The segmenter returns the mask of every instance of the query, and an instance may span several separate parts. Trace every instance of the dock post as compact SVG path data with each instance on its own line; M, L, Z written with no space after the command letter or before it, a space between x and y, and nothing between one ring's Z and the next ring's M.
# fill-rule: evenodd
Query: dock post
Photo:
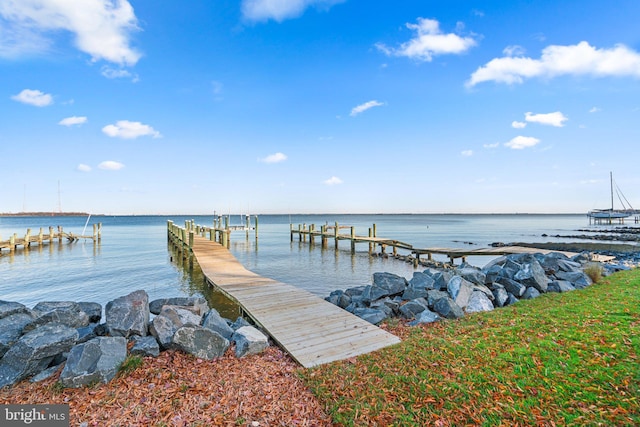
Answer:
M49 243L51 244L54 237L54 233L53 228L52 226L49 226Z
M355 252L355 227L353 226L351 226L351 248L351 253L354 254Z
M194 234L195 234L193 230L189 230L189 237L188 244L189 248L192 248L194 243Z
M334 243L336 251L338 249L338 245L339 239L338 240L339 232L339 225L337 221L335 223L335 228L334 233L335 243Z
M255 238L257 241L258 237L258 217L256 214L254 218L255 226Z
M215 235L216 233L214 228L210 228L209 231L209 240L214 241L215 241Z
M58 226L58 240L60 244L62 243L63 231L63 230L62 226Z
M101 236L102 224L103 223L99 222L97 228L97 238L98 242L101 242Z
M309 241L312 246L314 243L314 234L313 234L315 230L315 224L310 224L309 229Z
M298 230L299 240L301 243L302 239L302 225L300 224L298 224Z
M321 244L322 248L326 248L327 246L327 239L326 232L327 234L326 225L322 225L321 228Z
M17 233L14 233L10 238L10 252L14 252L16 249L16 247Z
M44 228L40 227L38 237L38 246L42 246L43 244L43 229Z
M290 223L290 241L293 242L293 237L294 233L293 228L293 224Z
M374 238L377 237L377 227L375 223L373 225L373 236Z
M374 245L372 241L370 241L369 244L369 248L368 252L370 256L371 255L373 251L373 247ZM368 231L368 237L371 238L373 237L372 232L372 228L369 228Z

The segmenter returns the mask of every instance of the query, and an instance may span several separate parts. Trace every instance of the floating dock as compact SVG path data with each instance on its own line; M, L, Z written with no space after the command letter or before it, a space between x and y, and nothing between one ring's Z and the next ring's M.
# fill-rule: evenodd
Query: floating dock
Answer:
M386 347L400 342L399 338L305 290L261 276L246 269L222 244L215 241L218 234L215 228L196 226L192 223L187 222L184 229L168 221L168 237L177 244L188 247L196 259L207 281L218 288L231 299L237 302L247 316L268 333L275 342L302 366L307 368L353 357Z

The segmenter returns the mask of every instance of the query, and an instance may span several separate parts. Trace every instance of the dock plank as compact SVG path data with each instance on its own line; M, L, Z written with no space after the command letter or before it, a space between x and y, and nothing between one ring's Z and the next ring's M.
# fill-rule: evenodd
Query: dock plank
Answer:
M207 280L238 302L241 307L257 324L261 325L272 338L301 365L308 368L322 364L345 359L380 349L400 342L399 338L340 308L309 292L290 285L260 276L244 268L230 252L220 244L199 236L194 236L192 251Z

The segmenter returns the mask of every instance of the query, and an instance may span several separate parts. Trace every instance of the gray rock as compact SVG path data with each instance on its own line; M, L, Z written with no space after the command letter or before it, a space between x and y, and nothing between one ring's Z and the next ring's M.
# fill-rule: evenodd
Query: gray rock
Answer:
M473 292L474 285L470 282L460 276L455 275L457 276L453 276L447 285L447 290L451 298L455 301L458 306L462 308L466 307Z
M375 325L380 323L388 317L384 311L376 309L368 308L357 308L353 310L353 314L361 318L366 321Z
M12 345L14 345L22 335L23 329L34 320L34 318L29 311L12 311L14 313L0 319L0 358L2 358Z
M345 290L345 294L351 297L362 296L365 290L366 286L362 285L364 286L360 286L351 288Z
M453 273L447 270L443 270L445 271L440 271L436 273L432 276L434 280L434 289L439 290L446 291L448 283L454 275Z
M452 319L459 318L464 316L464 312L462 308L456 304L454 300L450 297L446 297L440 299L435 302L434 307L434 311L440 315L445 318Z
M391 296L398 295L402 293L408 284L407 280L403 277L390 273L373 273L373 286L383 289L387 291L386 295Z
M471 313L485 311L491 311L494 309L494 305L484 292L475 290L472 294L468 304L465 309L466 313Z
M79 304L71 301L64 301L60 302L42 302L37 304L32 311L37 316L34 321L25 326L23 333L28 332L48 323L59 323L74 328L80 328L89 324L89 317L82 309Z
M502 307L506 305L508 300L508 293L502 285L497 284L495 284L499 286L494 286L494 288L492 292L494 296L494 305L497 307Z
M179 349L198 358L209 360L221 357L229 347L230 342L219 334L209 329L198 326L187 325L178 329L173 336L173 344Z
M29 379L29 382L34 383L40 382L45 380L51 377L56 374L58 370L62 367L62 364L57 364L46 369L35 375Z
M42 326L22 336L6 353L0 361L0 388L9 385L36 374L47 368L56 355L66 352L74 345L78 335L77 330L61 324L50 323Z
M93 302L78 302L78 304L82 310L88 315L90 323L99 323L102 318L102 308L101 304Z
M428 305L427 301L423 298L418 298L408 302L400 307L399 310L403 317L407 319L411 319L416 317L420 313L425 310L428 310Z
M510 279L506 277L498 277L498 283L504 286L504 287L508 292L519 298L523 295L526 290L526 286L514 280Z
M390 298L386 297L386 298L379 300L376 301L371 303L370 308L382 311L386 314L387 317L392 317L394 313L394 311L392 307L388 304L387 305L387 301L392 301Z
M218 333L226 339L231 340L234 330L231 326L228 325L226 319L222 318L219 314L215 309L211 309L204 317L202 324L202 326Z
M421 324L432 323L443 319L438 314L427 309L418 314L414 321L409 322L409 326L415 326Z
M479 269L474 267L466 266L468 267L459 268L456 270L456 274L466 280L474 284L479 285L484 285L486 278L486 274Z
M426 298L429 309L433 309L435 302L440 299L443 298L449 297L449 294L447 292L439 290L431 290L427 291L427 296Z
M501 272L499 277L503 277L513 279L516 273L521 269L521 264L513 260L511 255L509 255L506 260L504 264Z
M169 349L173 347L173 337L178 328L173 322L172 320L165 316L156 315L150 325L149 330L150 334L154 337L163 349Z
M147 336L143 337L137 336L132 337L133 343L134 343L130 351L130 354L145 357L151 356L152 357L158 357L160 353L160 347L158 341L152 336Z
M405 290L401 298L406 301L412 300L418 298L423 298L427 297L428 293L428 289L424 288L417 288L410 285Z
M77 328L76 329L78 333L78 338L76 344L84 343L98 336L96 329L99 325L94 323L83 327Z
M577 272L559 272L555 274L558 279L569 281L577 289L582 289L588 286L590 286L593 282L584 272L581 271Z
M528 287L523 296L522 295L522 299L531 299L539 297L541 295L539 291L534 287L532 286L533 287Z
M127 338L134 335L145 336L148 332L148 327L150 315L148 300L148 294L143 290L137 290L125 296L116 299L107 303L105 310L106 323L112 336L121 336Z
M571 282L563 280L555 280L550 283L548 288L548 292L558 292L560 293L572 291L576 289L571 283Z
M368 303L390 295L388 290L378 287L379 286L367 285L362 295L362 300L364 303ZM352 303L357 302L357 298L352 298Z
M238 317L235 322L233 322L230 326L234 331L242 327L247 326L252 326L247 320L242 317Z
M504 305L506 305L505 306L514 304L518 302L520 300L513 295L514 294L508 293L508 299Z
M20 313L27 314L31 314L31 310L30 310L24 305L20 303L8 301L0 300L0 319L4 318L11 315Z
M522 264L522 268L515 275L513 279L528 287L533 287L540 292L546 292L549 280L546 275L544 270L540 264L536 259L531 260L533 261Z
M156 315L160 313L164 305L168 305L186 307L192 307L196 309L196 313L202 316L210 310L206 299L199 297L175 297L173 298L165 298L153 300L149 304L149 308L150 312Z
M482 272L486 273L485 274L485 285L494 283L500 275L500 274L502 270L502 266L498 265L493 265Z
M202 317L199 313L199 309L184 306L164 305L158 316L163 316L168 318L176 325L176 329L182 326L190 324L193 325L200 325L202 321Z
M123 337L97 337L85 343L77 345L71 349L66 364L60 376L60 381L64 387L79 387L99 382L106 383L115 377L121 364L125 361L127 354L127 340Z
M433 278L430 273L424 272L414 272L412 277L408 283L409 288L426 290L429 289L434 289L435 284L435 280Z
M239 329L233 334L232 341L236 343L235 351L236 357L242 357L246 355L258 354L265 350L268 346L268 337L257 329L251 326L246 326Z

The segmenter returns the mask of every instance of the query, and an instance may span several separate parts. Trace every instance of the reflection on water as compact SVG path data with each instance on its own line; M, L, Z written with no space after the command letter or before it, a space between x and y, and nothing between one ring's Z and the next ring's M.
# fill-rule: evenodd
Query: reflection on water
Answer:
M170 242L168 244L171 261L178 269L182 273L181 280L181 291L189 295L201 294L207 301L210 307L214 308L219 312L221 316L229 319L234 320L241 315L241 310L238 304L228 298L214 286L210 285L207 281L200 267L191 254L180 247Z

